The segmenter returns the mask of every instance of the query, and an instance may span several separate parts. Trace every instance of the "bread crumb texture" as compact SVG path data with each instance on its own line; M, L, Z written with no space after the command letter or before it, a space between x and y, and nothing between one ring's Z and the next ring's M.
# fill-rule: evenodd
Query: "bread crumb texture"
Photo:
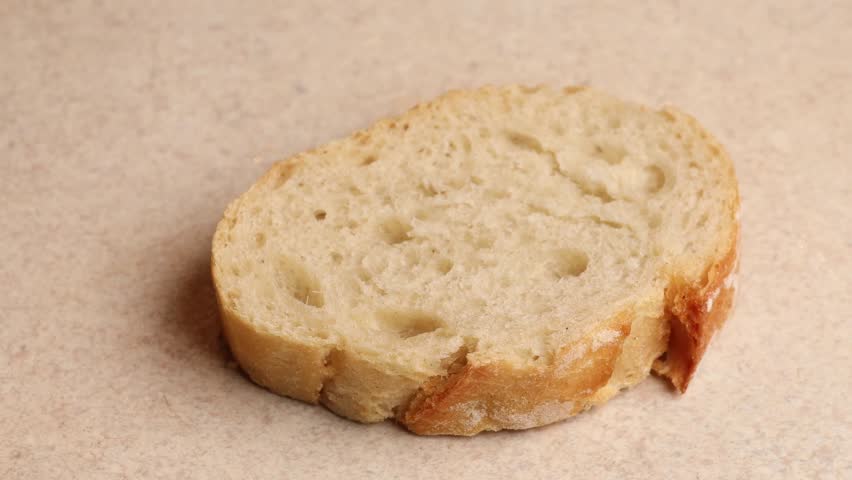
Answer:
M720 145L690 117L671 108L656 110L616 99L593 89L510 86L453 92L345 138L279 163L228 208L214 235L212 269L227 339L238 362L254 381L282 395L325 405L340 415L367 423L393 418L416 433L470 435L486 430L531 428L561 420L601 402L646 377L652 368L685 390L709 341L728 315L736 284L739 199L733 165Z

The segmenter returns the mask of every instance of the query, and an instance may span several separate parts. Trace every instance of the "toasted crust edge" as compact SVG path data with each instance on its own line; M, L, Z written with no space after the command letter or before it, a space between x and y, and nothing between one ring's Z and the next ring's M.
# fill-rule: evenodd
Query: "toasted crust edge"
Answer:
M705 275L706 280L702 285L682 279L675 279L666 291L666 316L669 320L670 335L666 354L656 361L653 367L655 372L668 378L681 393L685 392L713 336L722 326L729 316L735 298L738 261L738 245L739 227L737 227L733 247L721 260L712 265Z
M331 350L330 346L312 345L262 330L243 318L238 312L236 306L238 299L229 297L219 285L220 270L216 253L219 246L230 242L230 231L236 221L236 216L242 196L229 205L217 226L213 239L210 270L215 288L217 303L223 328L223 334L228 343L232 354L244 372L256 383L276 393L314 404L318 403L323 384L329 373L327 358ZM258 184L267 181L286 180L296 168L296 164L288 162L277 166L268 172Z
M404 411L397 415L397 421L414 433L428 435L474 435L484 430L525 429L552 423L574 415L605 399L596 400L596 395L608 382L612 375L626 339L631 333L632 312L627 311L617 316L615 320L582 339L563 347L550 365L533 370L525 369L517 370L504 363L460 365L446 377L433 379L421 388ZM605 331L612 340L596 346L596 339ZM664 345L664 336L655 340L660 346Z

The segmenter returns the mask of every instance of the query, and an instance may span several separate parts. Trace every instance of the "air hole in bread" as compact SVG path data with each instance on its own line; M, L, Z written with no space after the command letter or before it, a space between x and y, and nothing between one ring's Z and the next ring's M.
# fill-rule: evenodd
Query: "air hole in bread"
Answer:
M479 186L483 184L483 180L479 177L474 175L470 177L470 182L475 185Z
M490 189L485 192L486 197L496 200L505 199L511 195L507 191L503 190L494 189Z
M476 308L483 308L487 306L487 301L484 299L480 297L474 297L472 298L471 298L469 303Z
M603 203L609 203L615 200L609 193L603 184L588 182L579 178L570 178L571 182L585 195L595 197L599 199Z
M363 267L360 266L356 268L356 275L359 280L364 284L368 286L374 286L373 277L369 271Z
M615 116L612 116L608 118L607 125L609 129L617 129L621 127L622 125L621 119Z
M662 168L656 165L648 165L643 170L646 176L645 187L645 191L650 194L658 193L666 184L666 175Z
M266 235L262 232L260 232L255 235L255 243L258 248L259 248L263 247L266 243Z
M374 163L379 159L376 155L367 155L361 162L361 166L368 166Z
M587 217L591 220L600 225L602 225L617 229L627 228L627 226L623 223L611 220L603 219L595 215Z
M331 252L330 256L334 264L339 264L343 261L343 257L340 253L336 252Z
M314 218L318 221L324 221L328 213L323 210L316 210L314 213Z
M433 210L425 208L415 210L414 217L416 219L422 221L428 220L433 216L434 212Z
M313 288L307 285L301 285L293 294L296 299L309 306L320 308L324 306L324 297L321 291Z
M446 179L446 185L451 189L455 190L459 190L465 187L468 179L464 177L460 177L456 176L457 177L450 177Z
M276 265L275 277L276 287L286 291L300 302L306 305L318 308L324 306L324 297L319 284L315 277L308 272L299 262L291 258L282 256L278 258Z
M403 339L407 339L421 335L430 333L446 326L445 322L435 315L430 313L416 310L383 310L376 313L382 327L392 332Z
M546 216L551 216L553 215L551 211L545 207L540 205L534 204L529 204L527 205L529 212L539 214Z
M352 306L357 305L362 301L358 296L363 292L361 284L356 278L350 275L345 275L342 280L343 284L347 289L349 291L353 292L355 295L349 298L347 303Z
M462 135L461 137L461 141L463 149L464 152L468 154L472 153L472 143L469 137Z
M479 263L479 269L482 270L493 268L497 266L498 260L492 256L486 256L476 259Z
M662 222L662 218L660 214L656 212L653 212L647 215L648 221L648 225L653 229L659 228Z
M519 132L513 131L506 131L504 134L507 140L515 146L519 148L531 151L540 154L547 153L541 142L534 136Z
M398 244L410 240L409 234L412 230L412 226L398 218L390 218L381 223L380 232L382 237L388 244Z
M492 135L490 130L488 128L482 127L478 131L480 138L485 139L491 138Z
M614 165L621 164L627 155L627 151L620 145L604 144L596 144L594 148L596 156L602 159L609 164Z
M493 247L495 240L492 236L480 236L475 240L474 245L477 249L488 249Z
M576 277L582 274L588 268L589 258L585 252L574 248L563 248L555 251L554 273L557 278Z
M419 265L421 260L420 254L417 250L411 249L407 249L405 253L405 261L407 266L411 267Z
M443 257L439 257L436 261L436 268L441 274L445 275L451 271L454 264L450 259Z
M425 196L430 197L435 196L439 194L439 191L430 183L425 181L418 183L418 188Z

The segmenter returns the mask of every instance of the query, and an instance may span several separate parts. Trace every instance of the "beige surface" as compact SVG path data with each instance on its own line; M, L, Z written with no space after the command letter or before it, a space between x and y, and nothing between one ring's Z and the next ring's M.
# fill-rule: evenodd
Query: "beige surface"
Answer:
M851 478L852 425L850 375L852 276L852 160L852 3L844 1L735 7L733 2L667 2L655 7L592 2L574 7L513 7L456 0L428 6L361 3L344 9L308 2L149 2L0 2L0 454L0 478L320 478L332 476L446 478L486 475L495 478L661 477L700 478ZM223 207L280 157L334 138L452 87L505 82L590 83L644 103L674 103L695 115L729 147L741 180L744 225L739 299L736 313L711 348L687 395L678 397L653 378L601 408L558 425L520 433L495 433L468 439L414 437L390 424L363 426L257 388L230 366L221 344L208 271L209 241Z

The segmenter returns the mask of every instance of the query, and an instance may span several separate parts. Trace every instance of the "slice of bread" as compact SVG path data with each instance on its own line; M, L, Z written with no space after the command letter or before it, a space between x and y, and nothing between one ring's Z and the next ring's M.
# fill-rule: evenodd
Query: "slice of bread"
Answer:
M394 418L415 433L471 435L486 430L533 428L569 417L640 381L653 369L685 390L710 339L726 318L733 299L738 241L738 194L733 165L718 143L689 116L671 109L656 111L583 88L488 87L471 91L456 91L353 135L279 163L227 209L213 240L212 270L228 342L236 359L254 381L277 393L325 406L343 416L367 423Z

